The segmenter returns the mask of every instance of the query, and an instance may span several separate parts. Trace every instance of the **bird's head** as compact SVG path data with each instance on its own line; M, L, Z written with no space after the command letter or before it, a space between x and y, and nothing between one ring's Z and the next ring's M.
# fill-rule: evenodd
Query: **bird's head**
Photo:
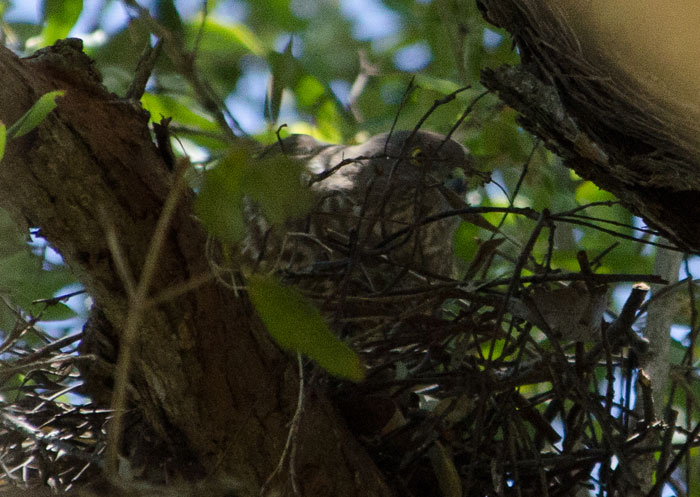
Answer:
M386 204L387 197L392 197L396 203L404 203L414 198L416 191L431 192L427 201L434 202L441 200L437 196L438 190L448 191L461 197L476 177L476 183L483 183L486 176L476 170L468 149L455 141L433 131L395 131L374 136L362 144L352 146L332 145L321 142L307 135L292 135L269 147L265 153L282 151L285 155L304 161L314 190L323 194L337 192L350 197L356 203L361 203L363 195L370 195L369 202Z
M419 131L415 133L408 131L397 131L374 136L364 144L344 148L341 159L336 152L331 164L357 157L357 162L346 169L341 168L338 173L351 181L353 185L362 185L363 189L372 182L375 189L398 189L408 192L417 189L432 189L443 186L462 195L467 187L467 179L473 176L474 170L473 160L467 148L443 135L429 131Z

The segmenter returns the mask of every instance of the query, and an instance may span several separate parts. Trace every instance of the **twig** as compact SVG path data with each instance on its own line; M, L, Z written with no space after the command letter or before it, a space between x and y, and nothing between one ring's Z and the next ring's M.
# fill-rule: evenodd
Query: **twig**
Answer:
M283 451L276 467L263 484L260 491L260 496L265 497L269 486L275 476L281 473L284 464L289 455L290 474L293 491L295 495L300 496L294 462L294 456L296 448L296 436L298 432L303 409L304 393L304 383L303 364L301 355L298 351L297 358L299 381L297 405L288 434Z
M166 199L148 248L138 284L134 287L128 268L128 263L124 256L116 239L115 231L111 230L112 243L110 245L112 256L120 270L120 274L129 294L129 310L124 328L114 375L114 390L111 404L114 415L108 431L107 447L105 461L107 474L113 478L117 476L118 466L119 443L127 399L128 378L133 345L138 332L142 315L147 307L149 289L158 266L158 260L169 226L182 192L186 184L185 174L189 166L188 162L182 161L178 168L173 186Z
M132 81L124 97L131 100L140 100L144 92L147 83L155 66L158 57L161 51L163 41L160 38L152 48L149 39L140 57L136 67Z

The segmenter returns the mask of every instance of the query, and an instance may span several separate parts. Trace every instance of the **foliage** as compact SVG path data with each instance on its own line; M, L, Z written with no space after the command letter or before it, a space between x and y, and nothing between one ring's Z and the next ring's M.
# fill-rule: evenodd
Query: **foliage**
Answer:
M299 352L315 360L322 367L335 376L361 382L365 376L365 370L358 355L346 344L333 334L318 309L293 288L285 287L269 276L250 275L248 290L251 299L270 333L283 348Z
M64 90L55 90L47 93L41 96L37 102L15 123L6 131L9 138L18 138L28 133L37 127L46 117L46 116L57 107L56 98L64 95Z

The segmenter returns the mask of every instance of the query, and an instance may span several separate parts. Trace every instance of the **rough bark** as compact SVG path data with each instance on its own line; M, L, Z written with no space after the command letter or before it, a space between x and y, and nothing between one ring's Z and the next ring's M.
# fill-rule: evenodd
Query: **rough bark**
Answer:
M614 194L629 208L680 246L693 251L700 250L700 232L696 227L700 212L700 170L698 166L697 123L688 117L688 112L674 103L664 101L643 81L626 71L601 48L581 40L558 2L534 0L476 0L486 20L509 31L519 50L524 64L516 68L504 67L483 72L482 81L489 88L499 93L505 102L521 113L521 123L561 157L580 175ZM667 81L658 81L655 86L664 86Z
M174 178L151 141L146 114L137 106L106 91L92 76L88 66L65 64L51 54L21 60L2 47L0 57L3 88L0 94L0 120L13 124L43 93L55 89L67 90L55 109L35 131L10 142L0 168L0 204L25 226L38 227L42 235L60 252L119 335L130 303L106 241L106 230L114 229L132 274L138 279L151 237ZM131 376L139 405L154 431L193 460L192 471L201 476L224 474L239 479L246 487L259 487L276 466L282 452L296 404L298 382L295 364L271 342L244 297L236 298L230 291L211 283L147 311L134 346ZM321 392L309 392L305 401L294 466L303 495L389 495L376 467L349 433L341 418ZM181 198L158 263L158 270L150 288L153 295L208 272L204 252L206 235L192 214L193 196L189 191ZM289 471L284 472L279 484L287 486Z

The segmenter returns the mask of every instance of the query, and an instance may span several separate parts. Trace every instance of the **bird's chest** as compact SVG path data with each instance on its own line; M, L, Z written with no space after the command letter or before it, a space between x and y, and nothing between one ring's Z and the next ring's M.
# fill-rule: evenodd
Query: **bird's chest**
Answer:
M438 219L439 215L448 210L448 205L437 189L424 190L407 189L405 190L390 190L381 196L354 197L338 193L324 198L312 215L310 229L321 238L344 246L346 255L353 253L363 259L395 263L404 268L424 269L429 272L448 276L450 271L445 272L446 260L451 258L451 238L457 223L456 218Z
M388 188L358 191L326 190L317 195L314 207L306 218L291 221L279 226L270 226L258 216L251 216L249 225L250 233L245 251L249 257L260 262L260 268L282 271L292 281L318 288L317 281L325 279L343 280L346 275L365 281L362 285L374 290L386 287L400 274L426 274L450 276L452 272L452 235L457 223L456 218L435 219L449 208L442 194L435 188ZM406 287L406 277L402 276L402 283L396 286Z

